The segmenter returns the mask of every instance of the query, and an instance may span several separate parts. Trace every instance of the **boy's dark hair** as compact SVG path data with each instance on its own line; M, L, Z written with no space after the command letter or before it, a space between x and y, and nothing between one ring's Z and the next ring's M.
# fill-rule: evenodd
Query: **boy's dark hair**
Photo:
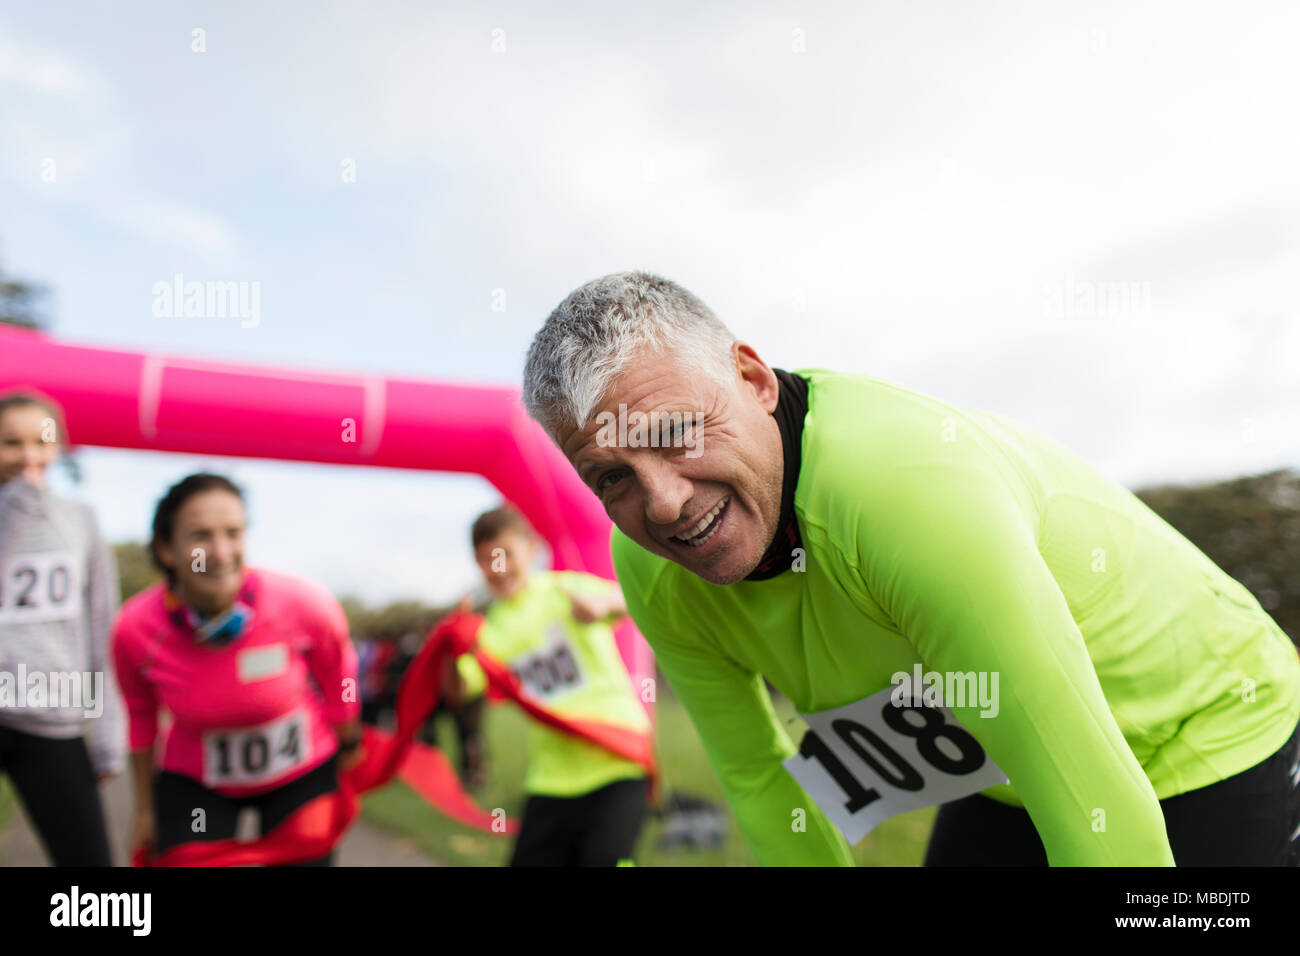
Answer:
M509 505L503 505L480 515L472 525L471 534L472 545L475 549L484 541L492 540L507 531L514 531L526 537L532 538L535 534L527 521L516 509Z
M209 473L196 473L188 476L170 487L157 504L152 526L152 536L148 553L154 566L166 576L169 583L174 583L174 571L163 564L158 556L157 544L172 540L175 515L185 501L197 494L213 490L227 491L244 502L243 491L225 476Z

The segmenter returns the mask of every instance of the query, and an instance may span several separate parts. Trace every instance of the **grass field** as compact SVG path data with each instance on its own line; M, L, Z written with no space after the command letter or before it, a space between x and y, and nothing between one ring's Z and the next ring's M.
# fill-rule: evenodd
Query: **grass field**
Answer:
M7 826L11 815L15 798L11 790L6 776L0 775L0 833L3 833Z
M508 861L511 839L466 828L436 813L400 781L364 799L365 818L376 825L414 840L429 857L448 865L501 865ZM674 698L663 698L657 705L658 749L663 775L663 794L682 791L723 805L720 789L697 736L683 708ZM527 721L514 707L506 705L492 707L486 718L486 730L493 777L477 798L484 808L503 808L509 817L517 820L526 800L521 788L526 761L523 743ZM853 850L859 866L919 866L936 810L931 808L897 816L878 827ZM648 816L635 857L638 866L751 866L756 863L729 813L729 835L719 850L657 849L661 821ZM789 702L779 699L774 701L779 718L789 723L791 738L797 740L803 729ZM449 721L439 728L439 741L453 761L456 756L455 735Z
M12 790L6 775L0 773L0 835L5 832L15 813L16 797ZM4 864L3 855L0 855L0 865Z

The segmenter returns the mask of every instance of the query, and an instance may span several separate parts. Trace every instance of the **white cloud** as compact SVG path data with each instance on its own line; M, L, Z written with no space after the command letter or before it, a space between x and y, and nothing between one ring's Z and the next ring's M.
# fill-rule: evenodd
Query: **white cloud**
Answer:
M30 91L44 95L65 96L78 96L92 87L84 71L65 58L47 51L25 51L12 41L0 40L0 83L15 83Z
M239 239L236 229L223 218L193 202L173 198L153 188L145 179L138 147L154 133L146 116L136 113L120 85L97 68L5 28L12 39L0 42L0 93L6 105L5 135L8 155L7 184L41 204L79 208L131 238L156 243L161 247L188 249L216 263L230 264L238 253Z

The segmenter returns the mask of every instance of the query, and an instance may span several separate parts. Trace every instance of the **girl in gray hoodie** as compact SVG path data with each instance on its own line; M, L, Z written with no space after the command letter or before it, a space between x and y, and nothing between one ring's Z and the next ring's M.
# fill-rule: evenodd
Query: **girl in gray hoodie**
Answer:
M23 392L0 395L0 772L8 775L54 866L111 866L111 857L97 784L124 769L126 744L123 706L107 646L120 595L115 560L101 536L93 511L84 504L52 496L44 481L45 470L57 457L63 434L61 412L52 402Z

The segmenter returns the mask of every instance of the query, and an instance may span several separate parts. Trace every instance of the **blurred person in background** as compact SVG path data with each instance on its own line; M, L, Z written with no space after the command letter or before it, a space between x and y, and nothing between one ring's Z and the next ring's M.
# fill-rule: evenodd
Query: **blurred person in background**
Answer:
M64 436L62 411L52 402L32 394L13 392L0 396L0 772L7 773L54 866L112 866L98 784L124 769L126 747L123 708L108 651L110 627L120 599L114 554L102 538L94 513L87 505L53 496L44 481L47 469L57 459ZM78 700L66 698L61 689L81 689ZM89 747L84 735L94 719Z
M487 754L483 725L487 704L485 689L475 685L471 687L460 679L458 662L450 660L445 665L441 677L438 703L432 715L421 730L420 739L428 745L437 746L437 726L440 717L449 716L453 722L459 748L458 770L463 786L471 790L481 789L486 783L488 771Z
M311 800L338 790L338 775L361 759L356 656L341 605L320 586L278 572L244 566L245 509L242 491L222 475L193 474L171 487L158 503L152 527L151 556L167 578L127 601L114 629L113 650L128 712L136 807L132 844L159 854L186 842L233 839L240 810L256 807L263 836ZM290 866L332 866L334 852ZM159 713L169 713L171 724L160 732ZM203 809L203 829L196 829L194 810Z
M530 525L515 509L504 506L480 515L471 528L471 540L476 560L494 600L478 635L479 648L507 665L518 676L527 694L563 716L598 720L648 734L650 725L618 650L610 624L627 614L618 585L593 575L576 572L531 572L538 541ZM530 725L529 762L523 786L528 795L510 866L614 866L632 855L646 810L649 781L646 767L586 740L536 722ZM462 697L480 693L487 680L474 656L466 654L456 661Z
M364 638L357 642L358 668L361 698L361 722L376 726L384 726L385 719L391 716L395 700L395 686L389 678L388 671L397 650L396 642L383 633L373 637Z

